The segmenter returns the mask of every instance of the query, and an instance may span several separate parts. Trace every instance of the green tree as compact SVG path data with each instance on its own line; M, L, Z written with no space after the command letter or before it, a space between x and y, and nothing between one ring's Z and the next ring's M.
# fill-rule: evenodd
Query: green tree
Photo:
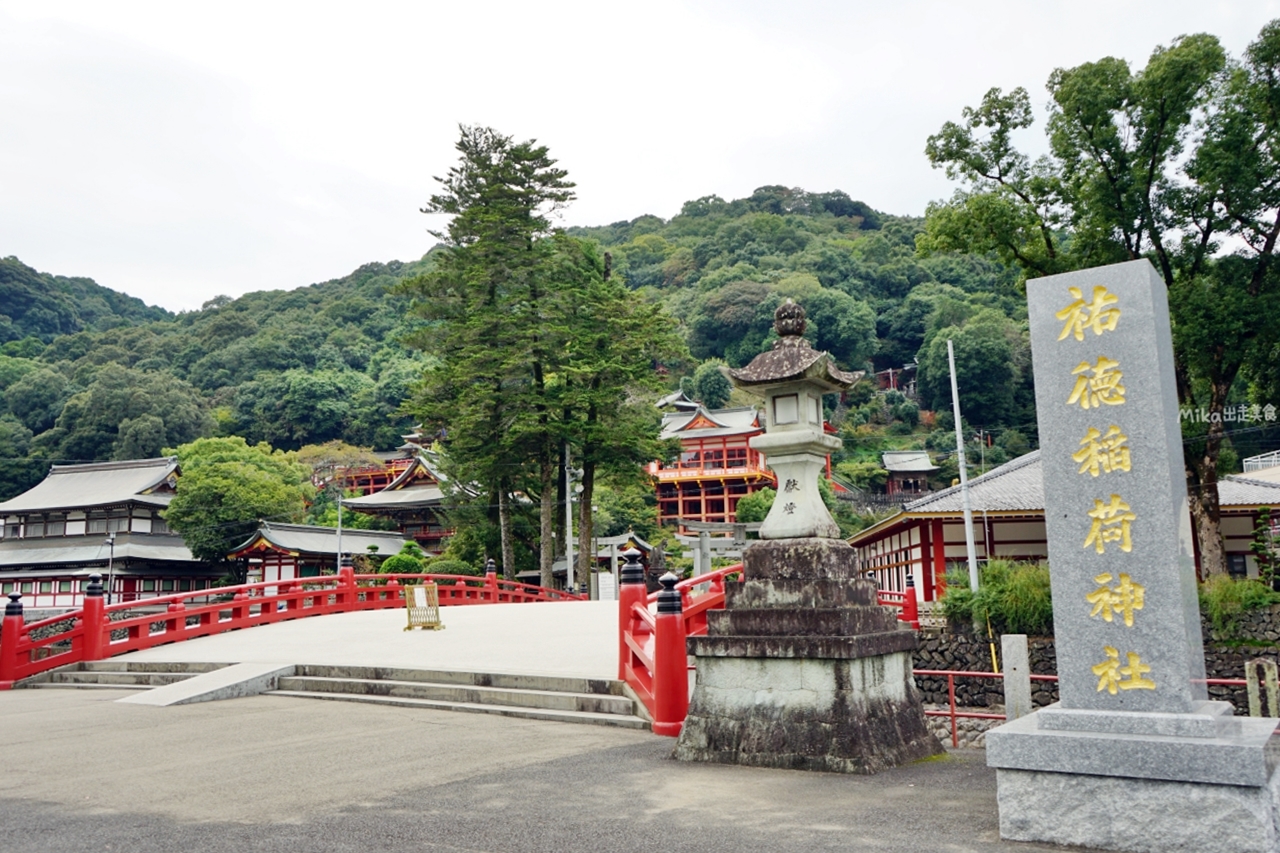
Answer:
M249 445L242 437L204 438L181 446L176 450L181 471L175 495L164 514L169 526L179 533L195 558L209 563L224 564L228 553L247 539L257 528L260 521L296 521L301 519L307 501L315 492L309 481L310 469L298 462L294 454L272 449L266 444ZM238 582L244 582L244 567L229 565Z
M426 572L426 561L424 551L415 543L406 541L398 553L387 558L382 564L379 571L386 574L420 574Z
M723 407L729 400L733 387L721 369L725 363L720 359L709 359L698 366L693 375L691 386L693 398L709 409L718 409Z
M777 492L771 488L766 487L740 498L737 504L735 515L737 521L743 523L752 523L763 522L772 506Z
M1052 99L1048 129L1051 154L1033 163L1012 145L1011 134L1032 124L1027 92L990 90L978 108L964 110L965 124L947 123L925 148L932 162L964 185L948 203L930 206L926 232L917 243L922 252L957 251L994 252L1032 277L1127 259L1150 258L1169 287L1180 403L1208 409L1216 418L1201 435L1190 435L1185 455L1187 479L1203 571L1212 574L1226 572L1219 522L1217 471L1226 436L1221 415L1237 377L1262 376L1275 345L1274 312L1280 293L1273 262L1280 225L1280 99L1280 21L1266 25L1240 61L1229 60L1214 36L1188 35L1154 51L1145 67L1134 73L1123 60L1109 58L1053 72L1047 85Z
M451 215L446 231L433 232L445 245L434 257L434 269L405 283L404 291L415 298L414 309L432 325L409 340L435 358L411 406L430 425L447 429L448 460L461 481L481 482L496 503L504 575L513 577L516 562L510 503L512 491L524 471L511 439L517 423L538 408L537 417L549 416L545 399L531 399L528 389L538 381L529 368L554 346L528 312L540 310L546 254L538 250L537 239L551 233L549 213L574 198L567 174L535 141L517 142L488 128L462 126L457 145L461 160L439 181L442 191L432 196L423 212ZM534 394L543 394L547 377L545 371ZM545 460L542 467L543 492L548 491Z

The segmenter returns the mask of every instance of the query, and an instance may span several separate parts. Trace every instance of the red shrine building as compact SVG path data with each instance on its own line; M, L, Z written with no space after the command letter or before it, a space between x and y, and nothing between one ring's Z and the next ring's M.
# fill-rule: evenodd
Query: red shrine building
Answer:
M0 504L0 591L21 593L28 608L75 608L83 604L82 588L91 574L100 574L112 602L137 600L213 586L220 571L194 559L180 536L169 529L161 514L173 498L180 473L176 456L149 459L53 466L44 480L26 492Z
M246 561L248 582L283 581L336 573L338 569L339 534L336 528L291 524L262 522L258 530L228 555L228 559ZM341 553L350 555L373 554L386 557L399 553L406 541L396 532L361 530L344 530L341 535Z
M758 410L753 406L711 410L700 407L664 414L660 438L681 440L681 451L678 460L669 464L650 462L649 473L656 481L659 525L675 524L679 521L732 522L736 519L736 506L740 497L775 485L773 474L767 467L763 455L749 447L749 439L764 432Z
M423 453L414 456L390 483L380 490L343 500L344 507L363 513L392 520L404 537L414 541L428 554L440 554L454 531L447 526L441 514L441 508L446 496L443 486L444 478Z
M954 486L906 504L901 511L854 535L848 540L857 552L860 571L875 580L880 589L900 592L906 589L906 577L912 576L919 601L930 602L939 599L945 589L945 571L950 567L966 567L967 561L961 487ZM994 558L1034 562L1047 560L1048 551L1044 515L1044 483L1039 451L1033 451L968 482L977 561L982 562ZM1262 507L1280 507L1280 482L1270 482L1236 474L1219 479L1220 521L1229 572L1236 577L1257 577L1258 569L1250 547Z

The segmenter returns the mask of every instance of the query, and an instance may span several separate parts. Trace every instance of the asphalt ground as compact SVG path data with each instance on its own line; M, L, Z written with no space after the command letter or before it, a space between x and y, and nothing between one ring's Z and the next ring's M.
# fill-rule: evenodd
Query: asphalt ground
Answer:
M162 708L115 703L126 691L29 689L0 692L0 851L76 853L80 851L291 851L467 851L595 853L602 851L697 851L701 853L809 853L813 851L1062 851L1052 846L1002 842L998 839L995 778L976 749L866 777L682 763L670 759L672 741L643 732L592 726L268 696Z

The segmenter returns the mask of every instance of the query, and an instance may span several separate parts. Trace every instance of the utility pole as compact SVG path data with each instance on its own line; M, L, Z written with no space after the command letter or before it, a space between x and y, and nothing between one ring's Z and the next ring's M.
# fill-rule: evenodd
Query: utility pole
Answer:
M111 605L114 582L114 567L113 565L115 534L112 532L107 534L106 543L109 548L108 577L106 593L106 603Z
M955 368L954 350L952 340L948 339L948 353L958 460L966 541L966 550L971 590L976 592L979 586L979 578L973 528L973 521L966 470L966 466L961 425L961 414Z
M566 442L565 453L565 489L566 533L566 591L572 592L575 581L575 571L573 555L573 534L572 503L575 492L580 492L583 488L580 483L575 485L575 481L583 476L583 469L573 469L569 448Z

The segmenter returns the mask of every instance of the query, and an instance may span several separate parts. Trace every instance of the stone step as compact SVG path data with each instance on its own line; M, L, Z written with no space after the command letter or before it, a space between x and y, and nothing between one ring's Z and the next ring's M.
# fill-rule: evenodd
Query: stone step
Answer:
M354 693L277 690L263 695L275 696L362 702L399 707L409 707L460 712L492 714L518 718L603 725L637 729L648 729L650 724L636 716L625 716L620 714L554 710L506 705L495 705L442 701L392 696Z
M129 685L153 687L172 683L192 678L197 673L171 672L101 671L62 671L51 673L49 684L78 685L92 684L101 685Z
M562 691L551 689L529 689L442 683L412 680L339 678L310 676L291 676L279 678L278 689L283 691L352 694L426 700L454 704L518 707L543 710L630 716L634 715L633 701L623 696Z
M226 663L145 662L117 658L99 661L81 662L49 671L25 680L20 685L24 687L96 687L138 689L147 689L186 680L200 674L224 668Z
M157 673L177 673L194 674L212 671L226 667L226 663L186 662L152 661L134 661L127 658L113 658L100 661L84 662L79 665L80 670L94 672L134 672Z
M600 695L625 696L621 683L613 680L541 675L492 673L446 670L424 670L400 668L326 665L297 665L295 676L303 676L365 680L386 680L412 682L425 682L444 685L459 685L520 690L537 690Z
M142 691L153 689L155 685L145 684L137 684L123 683L119 684L72 682L34 682L23 685L28 688L49 689L94 689Z

